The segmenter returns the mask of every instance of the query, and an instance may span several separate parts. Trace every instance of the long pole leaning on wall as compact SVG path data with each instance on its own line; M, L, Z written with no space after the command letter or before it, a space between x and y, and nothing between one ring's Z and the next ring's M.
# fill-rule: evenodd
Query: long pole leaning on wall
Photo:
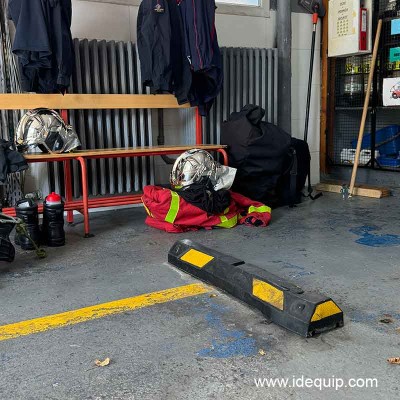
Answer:
M278 123L280 127L289 133L291 133L291 59L292 38L291 15L291 0L279 0L277 3L277 13L276 30L278 54Z
M328 29L329 7L328 0L323 0L323 6L325 7L326 13L325 17L322 21L321 59L321 100L320 123L320 172L326 175L329 171L327 161L328 137L331 141L332 137L333 121L334 116L333 107L334 86L332 85L333 79L331 79L333 71L331 63L328 57Z

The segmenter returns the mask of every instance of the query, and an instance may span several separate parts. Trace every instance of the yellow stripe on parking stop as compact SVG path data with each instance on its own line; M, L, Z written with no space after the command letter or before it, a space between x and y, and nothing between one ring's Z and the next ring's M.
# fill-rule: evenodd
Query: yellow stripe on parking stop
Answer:
M342 312L342 310L331 300L328 301L318 305L317 306L311 320L311 322L318 321L322 319L327 318L331 316Z
M253 289L252 294L256 297L263 301L268 303L280 310L284 310L284 295L282 290L280 290L266 282L253 278Z
M184 286L146 294L96 305L52 315L0 326L0 341L6 340L32 334L46 331L80 323L87 321L146 307L207 293L211 290L202 284L191 284Z
M215 258L214 257L194 249L190 249L189 251L184 254L181 258L181 260L189 263L199 268L202 268Z

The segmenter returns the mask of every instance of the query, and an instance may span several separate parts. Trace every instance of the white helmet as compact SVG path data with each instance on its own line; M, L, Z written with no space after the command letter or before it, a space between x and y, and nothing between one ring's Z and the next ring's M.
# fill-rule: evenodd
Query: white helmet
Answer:
M216 162L210 153L204 150L198 149L192 149L185 152L175 161L170 177L170 182L173 188L183 188L200 181L204 177L209 177L215 189L213 190L228 189L232 186L236 173L236 169L220 165L218 162Z
M39 147L43 152L54 153L62 153L69 152L80 146L80 142L76 133L71 126L67 125L56 111L44 108L38 108L27 112L21 119L17 128L15 137L17 148L21 151L25 151L30 147Z

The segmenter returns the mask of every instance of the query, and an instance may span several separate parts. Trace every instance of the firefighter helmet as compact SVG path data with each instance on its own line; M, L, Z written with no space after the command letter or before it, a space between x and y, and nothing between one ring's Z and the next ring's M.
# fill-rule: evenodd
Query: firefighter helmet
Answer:
M39 147L44 153L62 153L69 152L80 146L80 142L76 133L70 125L66 125L64 121L56 111L44 108L38 108L27 112L21 119L17 128L15 138L17 148L21 151L25 151L30 147Z
M232 186L234 178L236 173L236 169L220 165L218 162L216 162L210 153L204 150L198 149L192 149L185 152L175 161L170 177L170 183L175 188L186 187L199 181L204 177L210 178L215 190L228 189Z

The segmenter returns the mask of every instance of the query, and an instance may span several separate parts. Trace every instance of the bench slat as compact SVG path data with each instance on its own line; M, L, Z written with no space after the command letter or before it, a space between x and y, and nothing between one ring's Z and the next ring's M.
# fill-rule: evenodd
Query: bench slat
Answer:
M64 95L58 94L0 94L0 109L5 110L25 110L44 107L58 110L67 109L139 109L143 108L158 109L174 108L178 109L185 108L190 108L190 104L178 105L176 98L172 95L159 95L103 94L68 94Z
M187 145L169 146L164 146L135 147L125 148L100 149L86 150L81 150L70 153L55 154L41 153L37 153L25 154L25 159L35 161L43 159L49 160L64 159L72 159L80 156L85 157L108 156L126 155L145 154L154 155L154 153L170 153L175 154L195 148L211 151L220 149L224 149L228 146L222 145Z

